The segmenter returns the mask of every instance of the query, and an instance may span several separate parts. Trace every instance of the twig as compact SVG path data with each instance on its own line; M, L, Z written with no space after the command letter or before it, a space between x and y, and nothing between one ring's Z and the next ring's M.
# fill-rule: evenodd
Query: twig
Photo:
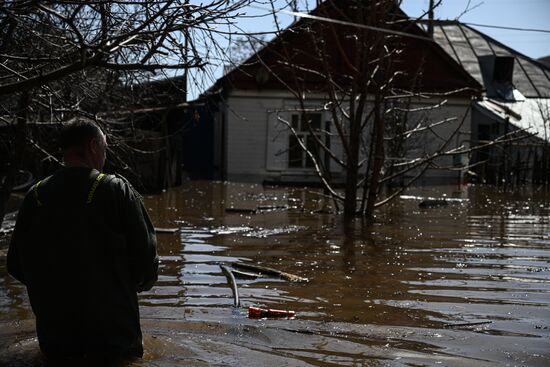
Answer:
M237 268L241 268L249 270L253 270L263 274L269 275L278 276L283 279L293 282L308 282L309 280L308 278L304 278L296 275L284 272L273 268L261 266L255 264L245 263L233 263L232 266Z

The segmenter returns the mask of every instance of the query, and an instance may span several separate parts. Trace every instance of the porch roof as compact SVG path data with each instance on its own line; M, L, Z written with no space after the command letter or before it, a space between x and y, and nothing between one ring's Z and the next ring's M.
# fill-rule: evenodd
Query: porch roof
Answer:
M550 99L546 98L527 98L521 101L511 102L504 102L489 98L485 98L482 100L475 102L474 108L491 118L501 122L508 122L517 128L535 135L538 138L550 142Z

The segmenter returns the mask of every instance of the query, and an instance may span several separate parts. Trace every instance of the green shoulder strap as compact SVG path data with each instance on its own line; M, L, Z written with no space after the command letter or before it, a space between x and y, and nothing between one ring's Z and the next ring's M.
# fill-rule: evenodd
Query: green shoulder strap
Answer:
M104 177L106 175L102 173L100 173L96 178L89 191L86 204L90 204L92 203L95 192L98 186Z
M96 177L96 178L93 183L88 194L86 204L91 204L93 200L94 195L97 188L100 183L105 176L105 174L101 173ZM39 194L38 189L42 181L38 181L40 182L37 182L33 189L33 193L36 201L39 207L43 205L39 198Z

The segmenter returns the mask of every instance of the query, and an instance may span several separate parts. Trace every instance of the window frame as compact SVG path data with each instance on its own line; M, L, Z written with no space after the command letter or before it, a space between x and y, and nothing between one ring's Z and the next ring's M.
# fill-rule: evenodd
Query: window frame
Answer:
M295 135L290 128L287 140L287 148L288 152L287 156L286 169L294 171L305 171L310 172L315 169L313 162L302 148L297 140L299 136L308 147L309 142L315 143L314 137L311 135L316 135L324 143L326 134L324 124L326 125L325 117L323 112L309 112L305 113L306 118L309 116L314 115L318 116L318 121L312 121L312 129L318 132L313 134L309 129L306 122L302 118L302 113L290 113L290 126L296 131ZM299 165L292 165L293 162L298 154L294 154L299 150L301 158L300 159ZM317 145L318 151L318 157L322 152L322 148ZM294 139L295 145L290 144ZM294 148L296 151L292 152Z

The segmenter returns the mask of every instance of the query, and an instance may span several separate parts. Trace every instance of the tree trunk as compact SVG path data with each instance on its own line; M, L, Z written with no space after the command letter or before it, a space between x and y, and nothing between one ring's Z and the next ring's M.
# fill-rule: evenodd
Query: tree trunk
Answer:
M355 216L357 213L357 188L359 176L358 173L359 152L361 139L361 116L355 115L350 121L351 125L349 135L350 133L349 142L349 155L347 159L346 181L345 186L344 216L347 217Z
M22 166L25 148L25 142L27 134L27 114L29 103L29 96L28 92L22 92L17 105L16 117L14 149L11 157L11 161L9 165L8 170L3 183L0 188L0 224L2 223L6 213L7 203L10 197L13 187L15 186L17 175Z
M357 169L353 168L352 163L357 167L357 162L352 162L348 161L348 168L346 172L345 196L344 207L344 217L350 217L356 215L357 199L357 188L358 174Z
M370 154L374 154L374 158L368 190L368 195L365 215L369 221L372 219L376 200L378 196L379 182L384 162L384 119L381 113L381 101L382 97L379 93L375 96L374 129L373 137L374 141L374 151Z

